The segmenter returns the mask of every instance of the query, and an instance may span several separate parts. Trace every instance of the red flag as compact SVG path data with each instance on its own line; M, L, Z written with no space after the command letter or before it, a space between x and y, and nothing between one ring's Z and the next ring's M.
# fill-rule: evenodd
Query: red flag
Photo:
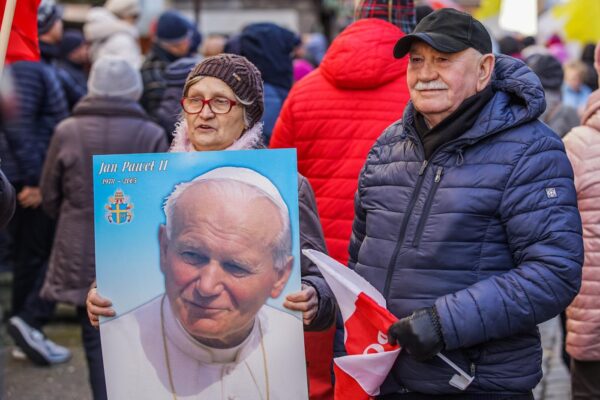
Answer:
M334 370L336 378L335 393L335 399L344 400L366 400L379 394L379 388L389 373L400 351L399 346L393 346L388 343L387 330L398 319L386 309L384 297L365 280L356 273L325 254L312 250L303 250L303 253L315 263L323 275L336 298L344 321L345 335L345 345L348 355L334 359Z
M366 400L379 394L379 388L389 373L401 350L399 346L393 346L388 343L387 334L389 327L398 320L386 307L385 299L374 287L356 273L325 254L312 250L301 251L317 265L336 298L344 321L345 335L344 342L348 355L334 359L334 369L336 380L334 396L336 400ZM463 391L475 380L451 360L439 352L437 356L457 372L449 380L450 385Z
M37 20L37 9L41 0L18 0L11 28L11 32L8 45L5 64L9 64L18 61L40 61L40 55L38 39ZM6 5L6 0L0 0L1 11L0 20L3 16Z

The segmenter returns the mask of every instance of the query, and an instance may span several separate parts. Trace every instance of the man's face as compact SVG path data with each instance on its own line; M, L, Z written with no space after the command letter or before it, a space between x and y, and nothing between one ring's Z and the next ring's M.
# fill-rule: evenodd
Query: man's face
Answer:
M173 215L171 237L167 237L165 225L160 228L161 269L165 277L166 291L175 314L185 330L202 343L215 347L232 347L243 341L252 328L255 315L269 297L275 298L280 295L289 277L292 259L279 272L275 268L272 250L275 239L281 232L282 223L278 208L266 198L260 197L248 200L222 196L207 184L200 184L187 189L177 201Z
M435 126L459 107L464 100L486 87L480 83L480 56L477 51L470 48L456 53L442 53L422 42L415 42L411 47L407 72L407 81L412 101L417 111L424 115L430 126Z

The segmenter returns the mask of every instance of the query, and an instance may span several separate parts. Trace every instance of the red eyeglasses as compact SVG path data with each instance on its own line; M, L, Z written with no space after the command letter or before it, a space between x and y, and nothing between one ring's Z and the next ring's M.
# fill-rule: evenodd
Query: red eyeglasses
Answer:
M237 105L238 103L225 97L217 97L210 99L204 99L200 97L183 97L180 102L185 112L189 114L196 114L201 113L205 105L208 105L211 111L215 114L225 114L229 112L233 106Z

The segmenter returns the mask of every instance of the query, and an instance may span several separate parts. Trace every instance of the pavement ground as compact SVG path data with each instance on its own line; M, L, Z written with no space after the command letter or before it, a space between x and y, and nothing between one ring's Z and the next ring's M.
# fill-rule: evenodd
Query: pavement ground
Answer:
M69 362L49 367L39 367L27 360L15 359L11 354L14 347L14 343L7 333L2 313L8 309L10 301L10 272L0 272L0 322L0 366L0 400L92 400L91 392L89 388L87 366L81 340L81 333L74 308L61 305L57 307L55 320L44 329L47 336L58 344L68 347L74 354Z

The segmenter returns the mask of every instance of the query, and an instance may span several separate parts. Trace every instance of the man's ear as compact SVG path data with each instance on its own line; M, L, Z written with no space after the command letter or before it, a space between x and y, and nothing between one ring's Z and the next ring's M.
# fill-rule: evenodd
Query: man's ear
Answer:
M291 255L286 262L284 267L276 273L278 274L277 279L272 288L270 296L272 298L276 298L280 296L291 274L294 259Z
M477 91L478 92L482 91L489 83L491 79L495 63L495 57L491 52L482 56L479 62L478 72Z
M166 263L166 258L167 250L169 242L167 235L166 225L162 224L159 227L158 236L159 244L160 258L159 256L160 264L160 268L163 273L165 272L164 267Z

